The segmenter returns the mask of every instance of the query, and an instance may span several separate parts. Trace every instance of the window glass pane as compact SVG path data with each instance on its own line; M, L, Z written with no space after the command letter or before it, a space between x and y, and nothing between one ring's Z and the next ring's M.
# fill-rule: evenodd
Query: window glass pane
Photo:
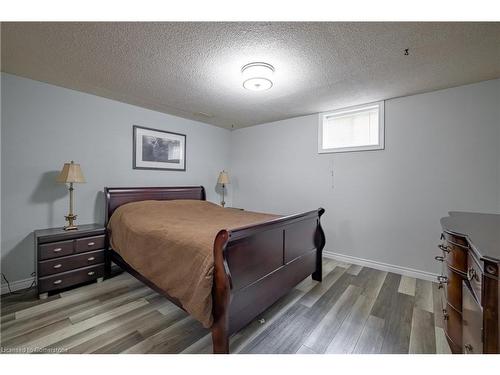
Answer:
M322 145L324 149L340 148L378 145L379 141L379 123L378 108L372 108L362 111L358 111L353 113L339 114L324 118L323 125L323 134Z

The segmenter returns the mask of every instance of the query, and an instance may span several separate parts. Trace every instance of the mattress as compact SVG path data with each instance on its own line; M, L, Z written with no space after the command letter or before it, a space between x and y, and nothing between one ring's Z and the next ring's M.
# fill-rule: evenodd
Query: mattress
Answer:
M209 202L200 200L181 200L159 201L144 201L128 203L117 208L111 217L108 226L111 247L136 271L170 296L176 298L186 311L208 328L212 325L212 290L214 267L213 247L216 234L223 229L233 229L244 226L256 224L274 219L279 216L268 214L225 208Z

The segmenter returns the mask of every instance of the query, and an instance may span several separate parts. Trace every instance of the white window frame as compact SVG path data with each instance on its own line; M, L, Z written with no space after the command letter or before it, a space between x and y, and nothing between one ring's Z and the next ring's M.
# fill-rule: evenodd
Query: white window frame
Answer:
M384 121L385 117L384 105L384 101L370 103L339 109L334 111L324 112L319 114L318 125L318 153L334 153L349 152L362 151L383 150L385 147L385 125ZM379 141L377 145L358 146L337 148L323 148L323 127L326 118L338 115L343 115L351 113L360 112L373 107L378 107L379 113Z

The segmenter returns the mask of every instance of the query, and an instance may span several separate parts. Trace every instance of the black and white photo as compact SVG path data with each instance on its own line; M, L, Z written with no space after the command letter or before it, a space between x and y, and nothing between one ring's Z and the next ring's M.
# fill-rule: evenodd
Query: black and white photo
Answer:
M182 134L147 128L138 126L133 127L134 146L133 165L134 169L148 169L171 170L176 170L185 171L185 152L186 136Z

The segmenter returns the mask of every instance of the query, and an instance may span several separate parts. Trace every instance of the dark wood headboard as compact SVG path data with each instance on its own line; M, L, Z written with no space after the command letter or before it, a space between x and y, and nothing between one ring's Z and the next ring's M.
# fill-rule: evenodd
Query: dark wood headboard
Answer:
M106 224L116 208L127 203L146 200L167 200L184 199L205 200L206 198L204 186L189 186L187 187L108 187L104 188L106 209L105 218Z

